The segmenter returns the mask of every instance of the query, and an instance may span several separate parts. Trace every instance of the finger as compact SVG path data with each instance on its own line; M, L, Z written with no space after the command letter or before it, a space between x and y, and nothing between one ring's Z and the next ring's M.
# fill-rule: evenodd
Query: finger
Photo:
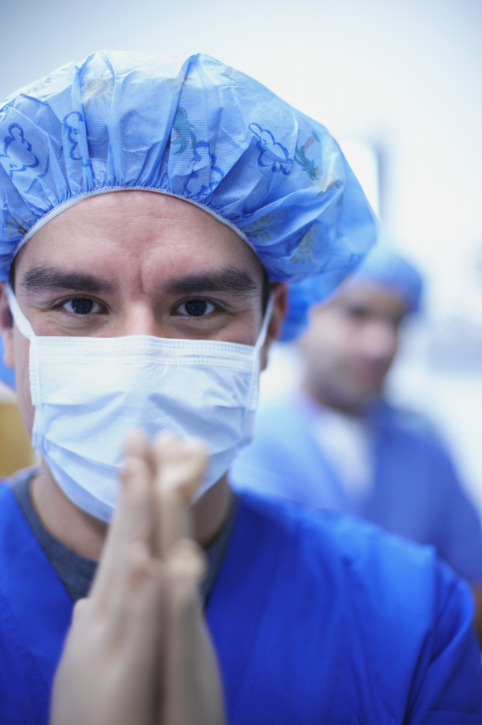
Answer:
M116 592L121 596L121 590L126 585L124 579L127 572L126 565L126 554L133 542L143 542L147 547L152 545L154 525L153 508L154 499L152 471L148 456L149 444L146 434L137 430L129 434L126 440L125 453L120 479L120 489L116 508L109 530L100 564L92 588L91 595L98 603L106 599L112 599Z
M69 631L60 664L55 679L51 720L59 725L66 725L70 723L103 725L116 723L154 725L160 706L160 659L164 646L161 629L163 622L164 564L154 558L143 543L135 542L130 547L126 557L125 596L114 615L109 611L103 612L93 607L90 599L82 600L75 606L73 623Z
M188 507L203 478L207 465L207 453L204 443L197 439L182 441L174 435L169 433L164 433L157 438L153 446L153 456L156 464L155 487L158 514L157 521L158 525L157 530L158 553L162 558L166 555L169 549L178 539L190 537L192 532L191 519L191 513Z
M167 590L167 641L165 665L163 709L161 721L163 725L189 725L194 722L198 725L223 725L225 721L221 682L214 650L203 618L199 586L205 571L205 557L197 544L191 540L180 540L172 546L166 558Z
M186 611L192 607L201 609L200 586L205 575L207 566L205 553L193 539L179 539L170 549L165 560L166 574L168 581L170 607L175 609L177 613Z
M72 626L76 625L81 621L86 619L91 608L92 604L91 600L87 598L80 599L74 604L72 620Z
M127 645L131 643L132 649L138 651L141 658L149 649L153 658L157 661L161 653L164 621L163 611L165 607L166 587L165 581L166 576L164 563L153 557L150 551L142 544L138 542L133 544L129 552L127 565L128 573L125 597L122 603L123 613L123 621L119 620L122 635Z
M126 550L122 567L118 573L118 577L111 592L101 600L89 599L90 607L82 605L75 621L72 629L83 629L102 626L104 643L107 648L116 649L122 645L125 652L129 652L130 659L138 656L139 662L146 661L150 656L152 662L159 660L160 644L164 622L163 616L165 584L164 564L156 558L143 542L133 542Z
M124 444L124 458L133 457L143 458L149 466L152 474L154 474L156 466L151 444L148 436L145 430L141 428L134 428L126 437Z
M131 671L136 673L138 680L145 683L146 689L144 700L152 703L152 713L159 711L162 694L161 686L164 679L163 669L167 635L166 628L167 590L165 564L140 544L133 545L129 554L129 574L124 598L117 610L115 623L110 619L115 639L123 642L123 651L127 654ZM155 723L153 718L148 721Z
M190 503L200 485L206 471L208 457L206 445L201 439L193 437L183 441L172 432L162 432L155 440L152 448L155 463L157 467L157 481L163 488L176 490L183 499L186 505Z

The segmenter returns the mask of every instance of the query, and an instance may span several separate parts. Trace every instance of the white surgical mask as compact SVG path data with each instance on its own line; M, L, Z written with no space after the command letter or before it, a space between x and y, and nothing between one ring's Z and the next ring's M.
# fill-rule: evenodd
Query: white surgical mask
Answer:
M216 341L159 338L150 336L130 336L113 338L37 336L22 312L12 290L7 286L10 309L20 332L30 340L29 365L32 403L35 407L33 444L44 459L60 488L80 508L98 519L109 521L114 510L118 491L122 449L126 434L134 427L143 427L151 438L163 429L172 431L181 437L198 436L206 440L211 457L208 469L197 498L225 473L241 447L251 441L258 396L260 350L264 342L271 311L270 303L255 346Z

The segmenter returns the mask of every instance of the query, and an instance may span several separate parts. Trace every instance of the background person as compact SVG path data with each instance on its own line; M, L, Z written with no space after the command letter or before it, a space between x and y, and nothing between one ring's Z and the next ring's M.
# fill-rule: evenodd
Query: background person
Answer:
M259 411L254 442L235 460L230 476L236 486L282 497L313 507L347 512L364 517L393 532L422 543L435 545L439 554L461 575L472 583L480 607L482 603L482 531L476 512L466 496L446 447L435 431L418 416L391 405L384 397L384 382L397 353L402 323L407 316L418 311L422 292L422 277L409 262L386 247L376 246L361 266L327 303L312 308L309 327L299 341L304 367L302 387L293 397L269 405ZM476 624L482 638L480 609Z
M147 704L140 717L149 723L186 721L182 694L191 693L198 722L222 721L218 672L221 678L226 718L231 725L306 722L419 722L439 712L446 722L479 721L482 710L482 673L472 628L473 604L467 584L437 560L433 552L344 517L334 519L247 495L233 496L225 472L252 433L259 370L265 367L269 346L278 335L286 309L286 282L318 275L317 295L331 292L375 240L374 220L362 191L334 140L323 128L235 69L201 54L178 59L102 51L77 64L69 64L9 98L0 110L0 246L3 280L9 280L0 298L0 318L6 362L15 367L19 407L44 461L41 470L23 473L0 489L0 722L46 723L53 680L70 625L74 603L89 595L73 624L59 671L53 716L65 723L77 698L96 716L103 702L116 723L122 697L85 701L96 665L105 661L105 683ZM123 441L133 427L144 428L150 439L169 428L183 440L196 433L205 440L209 455L206 474L180 498L186 476L179 476L173 492L163 479L177 444L143 443L134 452L129 441L120 500L118 494ZM176 575L181 563L189 590L186 624L172 641L169 628L183 620ZM195 591L201 548L205 550L208 565L199 596ZM181 445L179 466L190 459ZM98 641L98 651L83 644Z

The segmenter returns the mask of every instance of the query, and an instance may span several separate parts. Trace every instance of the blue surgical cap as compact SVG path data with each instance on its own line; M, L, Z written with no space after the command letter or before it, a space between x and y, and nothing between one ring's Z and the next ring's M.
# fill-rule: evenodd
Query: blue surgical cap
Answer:
M365 283L378 285L401 298L406 307L407 313L413 313L419 311L423 285L423 281L421 275L411 263L385 245L377 244L369 252L352 275L346 282L344 286L352 286ZM307 325L307 312L310 306L324 301L326 297L317 277L312 277L300 282L294 283L289 287L289 312L282 331L281 340L288 341L301 332Z
M322 125L301 114L253 79L208 56L200 54L178 58L121 52L96 52L82 62L65 65L37 83L10 96L0 108L0 279L6 280L14 255L44 224L70 206L90 196L118 190L141 189L173 195L199 206L233 229L257 253L271 281L295 281L315 276L322 295L328 295L357 264L375 239L375 224L367 199L336 142ZM300 327L294 320L291 325L293 336Z
M404 303L408 313L413 313L419 311L423 285L423 279L417 269L406 259L386 246L380 244L373 247L361 264L347 283L353 285L363 283L374 284L382 287L400 297Z

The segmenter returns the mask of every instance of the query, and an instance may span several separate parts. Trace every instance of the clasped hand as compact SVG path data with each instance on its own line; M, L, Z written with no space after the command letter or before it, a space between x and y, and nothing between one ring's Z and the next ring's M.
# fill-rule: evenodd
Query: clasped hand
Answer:
M192 537L189 504L205 472L207 457L203 445L196 441L184 443L171 434L162 434L151 447L144 433L135 431L127 439L118 503L90 595L76 604L72 623L55 680L50 725L225 725L221 683L214 651L204 621L199 593L199 585L205 570L204 554Z

